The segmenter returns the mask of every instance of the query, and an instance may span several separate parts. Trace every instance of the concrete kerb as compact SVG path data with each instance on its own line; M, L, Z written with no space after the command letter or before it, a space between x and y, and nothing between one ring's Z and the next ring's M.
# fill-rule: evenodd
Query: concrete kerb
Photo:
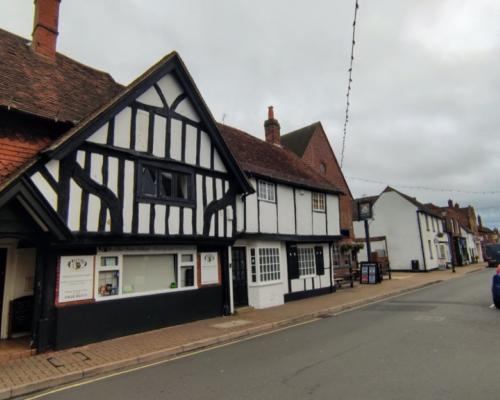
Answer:
M74 382L84 378L117 371L135 366L168 359L219 344L223 344L260 334L271 332L278 329L302 323L328 315L332 315L412 291L443 282L442 278L437 280L397 290L387 293L338 306L331 307L316 311L307 313L273 322L269 322L242 330L224 334L171 348L158 350L135 357L91 367L34 383L18 386L0 391L0 400L6 399ZM479 268L465 273L478 272L484 268Z

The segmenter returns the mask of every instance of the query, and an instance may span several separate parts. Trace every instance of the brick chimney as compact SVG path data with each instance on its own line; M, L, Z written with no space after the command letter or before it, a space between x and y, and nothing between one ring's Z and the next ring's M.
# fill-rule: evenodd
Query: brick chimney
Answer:
M455 203L455 208L458 209L459 209L459 204L457 203Z
M268 106L268 119L264 122L265 132L265 138L266 142L273 144L280 145L280 125L278 121L274 117L274 113L273 106Z
M484 227L482 225L482 219L480 215L478 215L477 219L479 228L480 228Z
M453 208L453 202L450 198L448 201L448 206L449 208Z
M35 8L34 23L32 37L32 48L36 53L49 58L55 58L58 32L58 24L60 0L34 0Z

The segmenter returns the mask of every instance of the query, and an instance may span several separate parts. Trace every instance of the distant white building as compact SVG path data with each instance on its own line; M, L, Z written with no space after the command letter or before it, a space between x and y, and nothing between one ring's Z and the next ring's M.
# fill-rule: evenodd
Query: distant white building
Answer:
M439 211L428 205L424 205L415 199L388 186L379 196L368 198L372 204L373 216L369 223L369 231L372 253L376 252L380 255L387 256L392 270L411 271L428 271L444 266L451 261L451 257L448 236L444 231L445 220ZM358 241L364 242L366 247L366 239L363 221L356 221L354 225L355 235ZM358 256L358 261L367 261L366 250L362 250Z

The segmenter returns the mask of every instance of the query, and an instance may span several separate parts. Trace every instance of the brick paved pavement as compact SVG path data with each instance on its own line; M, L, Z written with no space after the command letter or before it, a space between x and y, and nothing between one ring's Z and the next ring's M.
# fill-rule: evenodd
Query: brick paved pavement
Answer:
M467 273L482 269L486 264L477 264L465 267L457 268L457 273L453 274L450 270L425 273L394 273L391 281L386 280L380 285L357 285L353 288L345 287L332 294L291 302L281 306L260 310L250 309L229 317L220 317L128 336L61 351L46 353L16 360L0 362L0 400L70 382L90 376L169 357L193 350L272 330L280 327L315 318L325 313L337 312L430 284L450 279L462 277Z

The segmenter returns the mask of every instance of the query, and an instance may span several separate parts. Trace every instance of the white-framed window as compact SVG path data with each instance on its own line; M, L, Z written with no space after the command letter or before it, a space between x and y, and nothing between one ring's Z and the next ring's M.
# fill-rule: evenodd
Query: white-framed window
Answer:
M312 195L312 203L313 211L321 212L325 212L326 208L326 202L325 195L326 194L322 193L313 192Z
M428 216L426 213L425 216L426 229L427 231L431 230L429 228L429 221Z
M300 247L296 250L298 250L298 262L300 277L312 276L316 275L316 271L315 254L314 247Z
M435 218L431 217L432 223L432 231L435 232Z
M258 186L257 190L258 194L258 199L261 200L272 202L274 203L276 200L275 189L276 191L275 184L262 180L258 180Z
M430 259L431 259L435 258L433 256L433 251L432 247L431 240L428 240L428 246L430 255Z
M280 279L280 259L279 248L258 248L259 258L259 278L260 282L265 282L276 281Z
M322 175L326 174L326 164L322 162L321 162L319 166L319 170Z
M118 253L101 254L97 256L96 273L95 298L99 300L159 293L178 290L192 289L196 288L195 259L195 253L186 251L176 252L143 252L135 251L125 251Z

